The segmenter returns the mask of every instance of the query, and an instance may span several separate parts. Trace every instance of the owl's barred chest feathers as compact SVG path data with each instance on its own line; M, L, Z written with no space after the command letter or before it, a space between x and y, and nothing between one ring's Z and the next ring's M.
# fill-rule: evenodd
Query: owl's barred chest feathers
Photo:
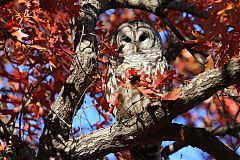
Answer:
M120 102L120 106L116 106L119 108L115 108L115 116L118 120L122 119L129 118L142 111L152 102L152 99L145 96L138 90L135 85L130 83L126 76L128 71L132 69L139 74L143 73L147 75L152 84L157 73L158 70L162 75L167 67L165 58L158 55L152 55L151 59L143 56L142 58L136 56L132 58L125 58L121 64L110 64L108 72L107 91L107 100L110 101L115 98L114 96L118 95L118 101ZM122 85L122 81L128 83L124 86Z
M116 64L111 63L110 66L111 71L108 73L112 73L117 78L121 77L119 78L126 80L126 75L128 71L132 69L139 73L140 74L142 73L147 74L150 80L154 80L155 76L158 70L161 74L162 74L167 67L165 58L161 57L159 56L161 55L143 55L142 57L138 55L134 55L132 56L125 56L122 63L120 64Z

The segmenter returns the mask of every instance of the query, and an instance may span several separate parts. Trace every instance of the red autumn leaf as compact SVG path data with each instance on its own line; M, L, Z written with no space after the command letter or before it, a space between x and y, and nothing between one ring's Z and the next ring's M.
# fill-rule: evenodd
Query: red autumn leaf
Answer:
M207 58L207 63L205 65L205 71L207 71L213 69L214 69L214 63L213 58L211 53Z
M121 78L123 77L119 76L118 77L118 85L126 88L129 88L130 86L131 85L127 84L127 81Z
M15 67L14 67L13 71L14 79L19 80L21 79L21 75L22 75L20 71L19 72L19 68Z
M205 51L209 51L208 50L213 48L213 43L209 41L205 41L204 43L200 43L193 47L195 50Z
M162 95L161 96L162 99L165 100L175 100L179 98L180 98L180 89L179 88L175 88L170 92L166 93Z
M131 69L127 71L127 73L133 76L138 76L138 74L136 70L132 68Z
M231 115L236 115L237 112L239 108L238 104L233 100L229 98L225 98L224 101L225 106L226 104L226 108Z
M93 125L96 126L96 129L99 129L103 127L101 123L97 122L97 123Z
M155 78L154 83L153 85L154 89L159 88L161 88L165 85L169 84L169 80L173 79L173 78L176 73L176 71L174 70L170 70L172 71L168 71L163 74L162 74L158 71L157 70L157 74Z
M228 3L227 3L226 7L218 12L217 11L217 15L221 15L222 14L228 10L230 10L234 8L234 3L232 2Z
M8 85L13 88L14 91L19 91L20 85L18 82L9 82Z
M119 51L119 46L118 46L115 44L114 44L109 47L111 50L112 57L113 56L118 56L119 54L118 49Z

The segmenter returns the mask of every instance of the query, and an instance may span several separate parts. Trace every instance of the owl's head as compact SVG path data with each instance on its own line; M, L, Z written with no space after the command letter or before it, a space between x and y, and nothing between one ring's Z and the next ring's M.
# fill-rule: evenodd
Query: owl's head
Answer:
M148 51L155 50L160 50L162 47L161 39L159 34L157 30L151 25L147 22L138 20L133 20L135 21L129 21L125 23L123 23L116 29L115 34L112 39L112 43L117 45L119 48L119 55L125 56L127 55L146 54L150 52Z

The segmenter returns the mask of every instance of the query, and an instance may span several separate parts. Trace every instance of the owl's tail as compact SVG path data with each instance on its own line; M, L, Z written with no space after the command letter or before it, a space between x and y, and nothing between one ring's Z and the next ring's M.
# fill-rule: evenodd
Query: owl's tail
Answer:
M161 155L160 144L146 144L144 145L138 146L130 149L130 153L132 156L134 160L161 160Z

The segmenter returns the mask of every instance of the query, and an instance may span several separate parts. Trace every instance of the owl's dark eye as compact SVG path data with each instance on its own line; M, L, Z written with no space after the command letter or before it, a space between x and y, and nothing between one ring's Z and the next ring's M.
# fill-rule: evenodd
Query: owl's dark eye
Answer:
M139 37L139 41L142 42L148 38L148 35L147 34L143 34Z
M123 38L123 42L124 41L127 43L131 42L131 38L127 36Z

